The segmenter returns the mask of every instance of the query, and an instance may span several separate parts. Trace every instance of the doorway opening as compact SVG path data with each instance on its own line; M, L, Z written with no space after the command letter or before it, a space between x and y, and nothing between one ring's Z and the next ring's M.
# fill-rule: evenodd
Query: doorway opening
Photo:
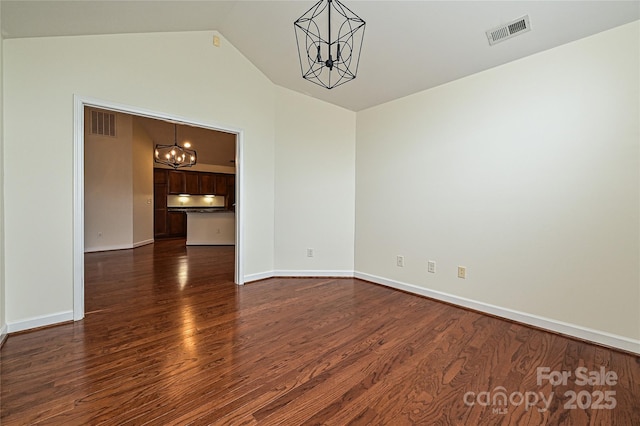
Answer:
M153 196L145 195L144 205L140 210L144 212L132 221L131 217L136 215L129 210L129 228L123 231L129 236L124 245L109 245L99 227L90 228L91 235L85 235L86 226L92 224L85 215L100 210L101 198L92 196L87 198L85 192L86 178L91 172L86 170L96 158L106 155L104 151L88 155L85 145L85 127L93 124L90 119L85 120L85 114L94 110L109 112L123 117L131 123L128 127L131 134L134 128L137 134L135 143L143 146L138 149L138 159L146 149L144 144L148 144L148 157L144 157L142 168L144 172L148 194L149 176L153 176L155 170L152 159L153 153L153 143L167 143L156 139L165 138L168 129L169 137L173 143L174 126L191 131L190 137L200 140L202 164L195 170L213 176L234 175L227 180L233 183L233 188L226 186L230 193L225 193L225 208L235 220L229 231L234 236L235 248L234 282L239 285L244 284L242 247L243 235L242 189L243 185L242 148L242 130L209 122L205 122L90 98L74 96L74 217L73 221L74 235L73 243L74 259L74 321L84 318L84 251L99 251L101 247L105 249L132 248L153 242L158 234L156 229L149 233L149 209L155 207ZM216 135L226 140L224 155L204 143L210 137ZM117 137L118 131L112 136L111 122L100 128L109 132L99 135L103 137ZM116 152L109 155L116 154L110 163L117 165L118 156ZM126 161L130 162L135 161L135 147L133 153ZM107 140L106 151L115 150L117 145L109 146ZM232 152L229 152L229 137L232 141ZM138 229L131 228L138 220ZM226 157L212 160L217 155ZM216 161L221 164L206 165ZM139 166L129 166L129 170L134 169ZM154 228L155 217L150 225ZM163 169L170 173L172 169ZM138 197L145 191L139 191ZM209 140L210 145L216 143ZM154 208L153 216L157 213ZM139 205L141 200L136 201Z

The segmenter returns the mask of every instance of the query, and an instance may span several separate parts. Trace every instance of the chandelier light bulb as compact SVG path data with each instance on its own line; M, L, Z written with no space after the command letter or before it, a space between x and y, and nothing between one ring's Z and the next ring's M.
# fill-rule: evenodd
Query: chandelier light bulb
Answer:
M174 124L174 141L173 145L164 145L156 144L155 149L154 162L175 168L176 169L180 167L190 167L196 164L197 160L197 155L196 151L192 149L187 149L192 145L188 142L185 142L184 147L178 144L177 131L177 124Z

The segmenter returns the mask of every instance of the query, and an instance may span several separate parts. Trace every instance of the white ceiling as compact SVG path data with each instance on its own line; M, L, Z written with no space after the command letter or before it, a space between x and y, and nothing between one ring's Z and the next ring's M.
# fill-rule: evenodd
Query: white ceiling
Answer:
M332 90L327 90L301 78L293 22L316 2L312 1L162 1L23 1L2 1L2 33L5 38L72 35L202 30L217 30L270 79L276 84L352 110L357 111L423 90L636 20L640 19L640 1L382 1L340 0L367 22L358 75L355 80ZM532 31L490 47L484 31L527 14L530 18Z

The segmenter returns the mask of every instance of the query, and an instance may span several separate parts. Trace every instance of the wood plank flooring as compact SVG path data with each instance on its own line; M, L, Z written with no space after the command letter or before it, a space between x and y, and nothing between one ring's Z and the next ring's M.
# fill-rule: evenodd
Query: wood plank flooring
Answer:
M169 240L131 250L86 254L86 318L82 321L10 336L0 352L0 424L5 425L188 425L499 425L640 425L640 358L354 279L270 279L238 287L233 284L233 247L184 247L184 240ZM577 384L575 372L581 366L587 371L614 371L618 377L615 384ZM537 367L547 367L550 373L572 372L566 384L537 383Z

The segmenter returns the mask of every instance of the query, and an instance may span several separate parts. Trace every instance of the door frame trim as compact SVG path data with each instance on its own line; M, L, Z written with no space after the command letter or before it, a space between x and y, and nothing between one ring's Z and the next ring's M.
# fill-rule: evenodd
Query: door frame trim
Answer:
M244 181L243 176L243 130L223 125L213 122L206 122L184 117L117 103L101 99L83 96L75 94L74 98L73 149L73 162L74 166L73 175L73 317L76 322L84 317L84 107L91 107L162 120L167 120L208 129L236 134L236 173L235 182L236 200L235 259L234 282L239 285L244 284L243 244L244 238L244 225L243 202L242 198Z

